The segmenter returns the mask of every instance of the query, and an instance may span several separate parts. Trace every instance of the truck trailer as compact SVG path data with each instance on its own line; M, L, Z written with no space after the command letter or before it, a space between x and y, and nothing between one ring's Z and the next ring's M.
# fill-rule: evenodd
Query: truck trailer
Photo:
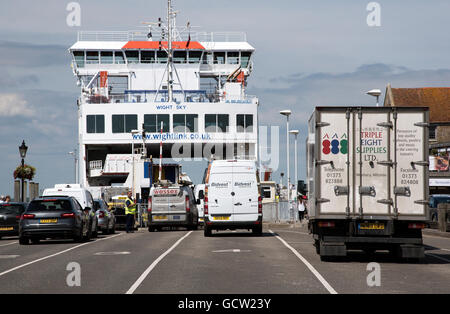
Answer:
M346 256L348 250L362 250L369 254L377 250L388 250L397 257L419 259L425 257L421 231L429 222L428 197L428 140L429 112L427 107L316 107L308 122L307 153L308 206L309 219L308 227L313 236L316 251L323 261L335 256Z

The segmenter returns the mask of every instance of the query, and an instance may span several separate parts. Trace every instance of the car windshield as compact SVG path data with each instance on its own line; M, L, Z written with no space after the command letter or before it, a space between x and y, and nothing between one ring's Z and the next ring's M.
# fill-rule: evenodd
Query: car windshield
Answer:
M23 207L22 205L6 204L0 204L0 214L19 214L23 211Z
M65 199L47 199L45 200L38 200L32 201L29 205L27 209L27 211L52 211L71 210L72 208L70 201Z

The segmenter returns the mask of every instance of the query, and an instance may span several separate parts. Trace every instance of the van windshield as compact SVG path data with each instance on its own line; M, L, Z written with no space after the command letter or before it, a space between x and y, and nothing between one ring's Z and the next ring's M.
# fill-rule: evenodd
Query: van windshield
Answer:
M72 208L71 204L69 200L51 199L47 199L49 200L38 200L32 201L29 205L27 209L27 211L54 211L71 210Z

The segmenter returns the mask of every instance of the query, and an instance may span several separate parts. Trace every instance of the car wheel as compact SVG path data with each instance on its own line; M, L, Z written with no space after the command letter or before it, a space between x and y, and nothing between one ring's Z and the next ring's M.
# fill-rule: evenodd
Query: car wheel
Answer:
M212 235L212 231L211 228L205 225L204 228L204 236L206 237L210 237Z
M148 231L150 232L154 232L155 230L155 228L153 227L148 227Z
M20 245L28 245L29 243L29 239L25 237L19 237L19 241Z
M32 244L39 244L40 240L39 238L32 238L31 241Z
M110 231L110 234L115 234L115 223Z

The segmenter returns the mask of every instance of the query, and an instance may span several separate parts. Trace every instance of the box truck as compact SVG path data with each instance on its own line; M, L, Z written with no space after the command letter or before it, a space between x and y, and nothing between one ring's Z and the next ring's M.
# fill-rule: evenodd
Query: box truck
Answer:
M406 258L424 258L424 249L422 239L422 230L428 222L428 129L429 113L428 108L420 107L317 107L308 122L307 155L307 165L309 230L312 234L317 253L324 259L333 256L345 256L348 250L362 250L369 254L377 250L388 250L393 254Z

